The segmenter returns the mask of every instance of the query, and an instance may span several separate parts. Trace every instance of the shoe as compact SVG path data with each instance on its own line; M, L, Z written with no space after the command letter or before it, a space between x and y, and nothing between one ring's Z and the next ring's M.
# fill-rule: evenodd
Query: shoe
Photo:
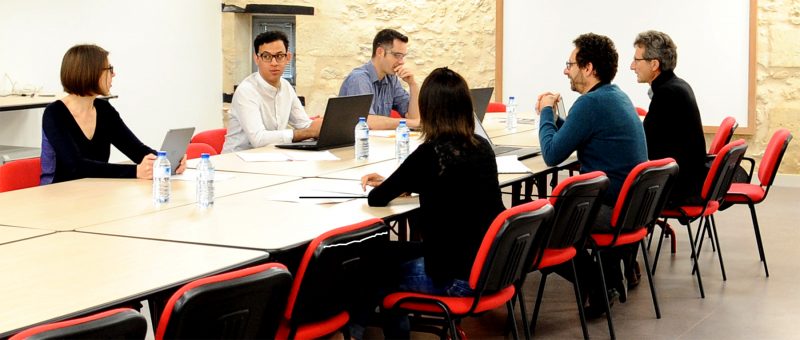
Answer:
M603 305L605 301L601 301L594 303L590 298L590 303L584 307L584 314L587 320L596 319L600 317L606 313L606 309ZM610 288L607 293L609 304L609 310L620 298L620 293L614 288Z
M627 290L631 290L638 286L641 280L641 269L640 264L635 259L630 269L625 271L625 277L627 281Z

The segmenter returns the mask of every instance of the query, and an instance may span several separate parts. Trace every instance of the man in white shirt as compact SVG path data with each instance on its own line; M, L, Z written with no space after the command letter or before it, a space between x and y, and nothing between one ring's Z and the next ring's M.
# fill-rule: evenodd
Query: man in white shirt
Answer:
M290 83L281 77L285 68L293 56L288 50L288 38L283 32L269 31L258 35L254 42L254 61L258 67L258 71L245 78L236 89L232 101L228 131L222 153L251 149L271 144L288 143L318 137L322 119L310 120Z

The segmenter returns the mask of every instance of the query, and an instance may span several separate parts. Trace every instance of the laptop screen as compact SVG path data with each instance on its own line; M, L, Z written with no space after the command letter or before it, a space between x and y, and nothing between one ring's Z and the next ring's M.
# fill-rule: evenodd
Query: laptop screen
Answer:
M486 113L491 96L493 92L493 87L488 87L486 88L480 88L470 89L470 93L472 101L473 107L474 112L477 117L479 121L483 121L484 117Z

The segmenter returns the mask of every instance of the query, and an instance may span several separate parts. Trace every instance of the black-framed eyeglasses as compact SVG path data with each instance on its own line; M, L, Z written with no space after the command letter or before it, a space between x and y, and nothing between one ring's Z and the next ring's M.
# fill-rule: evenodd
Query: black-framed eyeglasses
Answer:
M570 69L572 65L578 64L576 63L578 62L574 62L566 61L565 64L566 69Z
M638 58L634 57L633 60L634 62L641 61L650 61L655 59L653 58Z
M109 66L102 69L103 70L107 70L111 72L109 73L114 73L114 67L113 65L109 65Z
M262 52L259 56L263 62L271 62L271 60L274 60L279 63L283 62L287 58L287 54L285 53L270 54L269 52Z

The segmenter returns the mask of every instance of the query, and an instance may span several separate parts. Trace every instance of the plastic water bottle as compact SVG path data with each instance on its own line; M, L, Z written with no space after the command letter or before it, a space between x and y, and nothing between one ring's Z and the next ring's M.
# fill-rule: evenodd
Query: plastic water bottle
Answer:
M507 103L506 108L506 115L507 113L506 122L506 130L511 131L516 130L517 126L516 105L514 96L510 96Z
M400 120L400 121L395 133L396 151L395 149L396 159L398 164L403 162L407 158L409 154L409 147L410 131L406 123L406 120Z
M167 203L170 199L171 188L170 183L171 169L171 165L166 156L168 154L164 151L158 151L158 156L154 163L153 170L153 199L156 204Z
M366 122L366 117L359 117L359 121L355 127L355 156L356 160L364 160L368 159L369 155L369 128Z
M214 203L214 182L215 170L210 160L210 155L207 153L201 153L201 159L197 167L196 188L198 207L205 208L212 206Z

